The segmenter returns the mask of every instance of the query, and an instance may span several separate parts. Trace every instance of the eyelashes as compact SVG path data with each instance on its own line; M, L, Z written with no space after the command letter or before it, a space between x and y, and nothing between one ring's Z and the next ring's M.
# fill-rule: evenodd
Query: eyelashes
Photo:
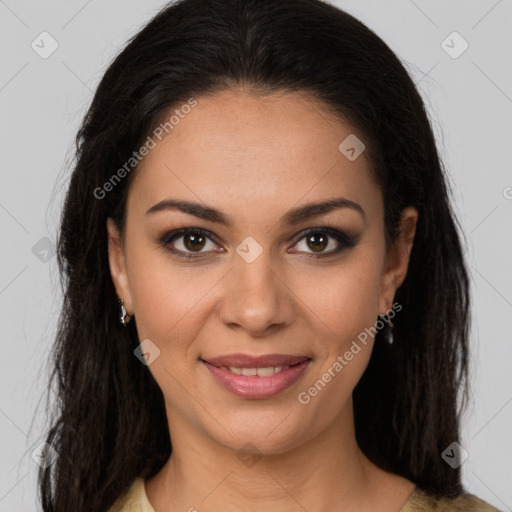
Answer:
M220 251L217 247L220 243L215 234L205 229L199 228L182 228L165 233L158 241L163 248L179 258L185 260L204 259L212 256L212 252L217 253L224 252L223 248ZM314 242L313 245L317 245L319 239L321 246L325 241L329 248L332 244L332 240L334 240L335 248L328 251L321 250L321 252L303 252L299 250L295 249L291 253L298 254L306 259L317 259L335 256L345 250L356 246L358 241L358 237L349 235L332 227L325 226L309 229L302 232L295 242L293 248L304 241L304 246L308 249L308 240ZM190 242L194 245L198 242L205 242L206 247L209 241L211 246L210 250L192 251L184 244ZM173 244L182 239L179 243L183 248L182 249L176 248Z

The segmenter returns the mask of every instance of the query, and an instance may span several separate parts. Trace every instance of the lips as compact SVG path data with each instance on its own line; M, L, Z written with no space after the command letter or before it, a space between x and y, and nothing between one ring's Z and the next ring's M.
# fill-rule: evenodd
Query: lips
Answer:
M289 366L263 367L264 375L260 375L260 367L257 368L258 375L254 375L254 372L244 367L243 372L249 371L250 375L240 375L234 372L235 367L231 367L227 368L223 366L218 367L205 361L201 361L216 382L232 394L240 398L252 400L270 398L283 392L297 382L307 369L311 362L310 358L301 356L302 362ZM254 365L255 358L251 358L251 361L239 359L235 359L230 356L229 362L238 360L238 364L249 364ZM286 356L288 362L293 362L290 356ZM263 359L264 364L268 364L269 359ZM271 370L272 375L266 375L268 370ZM277 361L284 361L283 356L279 356L282 358ZM276 361L275 358L270 361ZM274 370L280 370L275 373Z
M280 354L270 354L259 356L253 356L245 354L238 353L212 358L203 358L202 360L214 366L218 367L259 368L285 366L293 366L304 362L311 359L310 357L298 355Z
M201 359L204 365L216 381L232 394L245 399L263 399L275 396L292 386L304 373L312 361L311 357L282 354L271 354L260 356L252 356L244 354L232 354L215 358Z

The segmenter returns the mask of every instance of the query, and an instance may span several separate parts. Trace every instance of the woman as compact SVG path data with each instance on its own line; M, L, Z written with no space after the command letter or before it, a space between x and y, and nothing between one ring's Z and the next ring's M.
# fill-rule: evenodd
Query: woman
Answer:
M462 489L460 474L459 416L466 390L469 312L468 276L445 178L423 102L400 61L379 38L355 18L319 0L183 0L165 7L121 52L104 75L77 137L77 158L63 211L58 255L66 289L54 355L60 402L58 416L46 440L61 455L39 476L44 511L253 511L336 511L497 510Z

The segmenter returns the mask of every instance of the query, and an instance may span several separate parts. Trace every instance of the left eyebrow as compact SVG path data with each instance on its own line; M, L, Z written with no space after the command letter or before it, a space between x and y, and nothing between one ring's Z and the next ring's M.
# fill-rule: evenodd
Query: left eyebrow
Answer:
M327 214L334 210L344 208L348 208L358 212L366 223L366 215L364 210L361 205L353 201L343 197L339 197L324 201L308 204L291 210L282 217L279 222L282 225L287 225L292 226ZM194 202L171 199L165 199L148 209L145 215L154 214L158 212L169 210L178 210L184 213L215 223L221 224L230 228L233 224L233 218L212 207L202 205Z
M361 205L353 201L343 197L339 197L316 203L310 203L290 211L281 218L280 223L284 225L295 225L305 221L313 219L329 213L334 210L344 208L348 208L357 211L362 217L365 223L367 221L365 212Z

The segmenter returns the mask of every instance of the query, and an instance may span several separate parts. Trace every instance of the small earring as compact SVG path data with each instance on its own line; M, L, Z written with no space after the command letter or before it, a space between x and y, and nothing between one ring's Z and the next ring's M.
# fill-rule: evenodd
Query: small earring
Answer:
M124 301L121 299L117 302L119 302L120 308L120 312L119 319L120 323L125 327L130 320L130 316L127 313L126 309L124 305Z
M393 329L394 325L391 319L385 315L379 315L381 314L378 315L379 319L380 320L387 324L389 326L386 328L382 328L385 329L385 337L388 344L392 344L393 342Z
M389 345L393 344L394 339L393 338L393 329L394 325L391 319L388 316L387 324L388 322L388 326L386 339Z
M393 327L394 325L390 319L389 322L389 327L387 336L387 340L388 344L392 345L394 340L393 335Z

